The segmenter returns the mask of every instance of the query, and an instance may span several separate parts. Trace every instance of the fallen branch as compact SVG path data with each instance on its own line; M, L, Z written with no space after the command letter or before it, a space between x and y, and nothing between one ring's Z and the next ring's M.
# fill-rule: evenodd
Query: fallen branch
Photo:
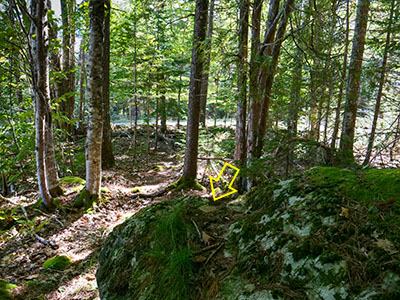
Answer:
M5 197L0 194L0 199L1 201L5 201L13 205L15 205L17 204L12 201L12 200Z
M224 244L225 243L221 243L217 248L217 249L214 250L210 255L205 262L205 265L209 262L212 257L219 251Z
M54 250L58 248L58 247L54 242L50 241L47 240L41 237L35 233L34 232L31 236L35 238L41 243L47 246L49 246Z
M217 157L198 157L198 160L211 160L211 161L215 160L219 160L224 162L228 162L229 163L233 161L233 159L229 159Z

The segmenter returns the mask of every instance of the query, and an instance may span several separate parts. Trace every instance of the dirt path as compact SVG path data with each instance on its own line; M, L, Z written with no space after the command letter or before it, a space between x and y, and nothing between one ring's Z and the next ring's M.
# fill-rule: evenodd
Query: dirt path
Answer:
M65 212L59 211L54 214L45 214L31 206L39 199L36 191L12 198L15 203L23 205L26 209L31 220L36 216L31 226L38 226L41 222L46 222L38 232L41 237L56 244L58 249L53 249L32 238L26 230L21 230L23 226L17 226L19 232L15 228L11 233L3 235L0 242L0 277L18 286L13 291L15 299L80 299L99 299L95 277L98 253L105 238L112 229L142 208L158 201L182 195L182 193L170 192L159 198L135 198L133 188L140 186L140 193L151 193L176 180L181 167L181 163L177 153L165 152L152 152L147 165L143 159L134 164L130 156L125 154L130 140L118 139L116 150L116 166L111 170L103 172L103 181L102 186L108 190L104 195L105 202L87 212L78 211L74 212ZM56 255L68 255L74 263L65 271L59 271L42 268L43 262ZM77 192L75 183L62 186L67 190L66 195L59 198L63 206L68 206L72 203ZM190 191L184 193L199 194L206 193ZM10 205L2 203L1 206Z

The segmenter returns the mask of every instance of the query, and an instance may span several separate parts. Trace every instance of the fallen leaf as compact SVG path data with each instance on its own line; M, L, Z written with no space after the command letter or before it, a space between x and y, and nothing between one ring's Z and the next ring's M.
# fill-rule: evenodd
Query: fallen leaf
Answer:
M86 277L87 280L95 280L95 275L93 274L87 274Z
M398 251L391 241L390 241L386 239L377 239L376 244L378 247L383 249L390 254L394 254L398 252Z
M24 278L27 280L32 280L37 278L41 275L37 274L32 274L34 275L30 275Z
M206 257L201 255L197 255L199 256L195 256L192 260L192 262L197 263L203 263L206 259Z
M202 235L202 238L204 242L206 245L210 245L213 238L205 232L203 231L201 231Z
M349 209L344 207L341 207L341 211L340 215L343 216L348 219L350 218L349 211Z

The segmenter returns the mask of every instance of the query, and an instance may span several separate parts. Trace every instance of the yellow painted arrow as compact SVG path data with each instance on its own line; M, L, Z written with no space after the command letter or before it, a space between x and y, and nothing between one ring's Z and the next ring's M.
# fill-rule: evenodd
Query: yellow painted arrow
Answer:
M214 201L215 201L222 198L232 194L238 192L237 190L232 187L233 184L240 170L234 166L226 162L224 165L217 178L215 178L211 176L209 176L211 185L211 188L213 196ZM228 167L228 166L233 169L237 171L236 172L233 177L228 187L230 190L229 192L222 195L216 198L214 189L213 182L214 181L218 182L223 174L226 167Z

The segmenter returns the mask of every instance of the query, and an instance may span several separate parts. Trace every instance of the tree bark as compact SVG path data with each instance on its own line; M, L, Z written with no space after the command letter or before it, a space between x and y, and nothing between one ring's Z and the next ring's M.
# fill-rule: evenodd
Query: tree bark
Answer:
M80 127L81 127L84 120L85 97L86 83L86 60L85 45L85 41L83 38L81 42L80 53L80 94L79 109L78 116Z
M208 0L196 0L194 31L194 37L192 53L191 73L189 91L189 100L187 126L185 157L183 170L183 174L180 180L187 186L192 186L196 184L198 148L199 128L200 109L201 93L201 83L204 61L204 45L206 34L208 7Z
M42 200L47 208L53 208L53 203L52 198L49 190L46 161L46 130L48 111L49 83L48 60L48 36L47 1L31 0L31 15L35 18L36 22L32 22L30 30L31 38L31 52L32 56L31 67L32 75L33 97L35 105L35 146L38 184Z
M263 144L263 137L265 134L267 124L270 101L275 73L280 53L281 47L284 37L288 20L294 5L294 0L287 0L283 8L283 14L280 21L279 26L277 30L276 37L273 45L271 61L268 67L265 88L263 92L263 100L261 109L261 113L259 123L257 144L256 148L256 152L259 158L261 154Z
M246 152L246 119L247 97L247 68L248 46L249 9L250 5L249 0L241 0L239 6L240 11L239 16L239 41L238 58L239 58L237 70L238 74L238 96L236 116L235 148L234 159L239 162L239 168L245 166ZM244 182L238 180L238 190L242 191Z
M255 150L258 125L260 110L260 103L258 95L258 91L259 81L258 76L260 68L259 58L260 38L260 25L262 6L263 0L254 0L251 21L252 19L251 32L251 53L249 75L249 103L248 114L247 137L247 158L251 159L255 157L254 149Z
M101 176L101 161L103 126L103 87L104 83L103 78L103 47L104 43L103 28L105 13L105 0L89 0L89 7L90 29L89 40L88 63L87 91L88 97L88 111L89 111L86 147L86 189L80 193L84 201L80 201L79 195L75 202L78 207L84 205L89 206L100 198Z
M103 89L103 130L102 153L102 165L104 169L108 169L112 168L115 162L112 146L111 137L110 105L110 17L111 9L110 0L105 0L105 13L103 26L103 31L104 35L103 40Z
M360 83L365 40L369 9L370 1L368 0L359 0L358 3L354 37L353 40L352 52L350 61L349 70L348 83L346 95L346 102L340 144L340 158L343 165L354 163L354 156L353 149L356 118L359 94L360 92Z
M368 165L370 160L374 142L377 124L378 119L380 111L381 102L385 81L386 67L388 55L391 36L392 25L393 17L395 2L396 1L392 0L387 30L385 45L380 73L378 94L377 95L375 106L374 116L372 124L371 132L369 138L366 155L364 160L363 165Z
M75 10L75 0L61 0L61 10L63 30L63 42L62 40L63 48L62 67L65 77L63 81L63 91L66 95L64 101L60 106L62 111L67 119L72 120L74 112L75 97L73 94L75 91L75 70L74 72L75 64L74 50L75 38L75 22L73 21ZM70 134L72 134L73 124L68 123L61 126Z
M341 74L341 82L340 80L338 99L337 106L335 112L335 119L334 128L331 141L331 148L334 149L336 148L336 142L340 124L340 115L342 103L344 87L346 77L347 65L348 54L349 38L349 31L350 23L349 18L350 4L350 0L346 0L346 19L345 42L344 55L343 62L343 66Z
M205 53L204 72L203 70L201 89L201 101L200 122L204 128L206 126L206 111L208 92L208 88L209 74L211 54L212 40L213 29L214 13L214 4L215 0L210 0L209 8L208 25L208 29L206 38Z

